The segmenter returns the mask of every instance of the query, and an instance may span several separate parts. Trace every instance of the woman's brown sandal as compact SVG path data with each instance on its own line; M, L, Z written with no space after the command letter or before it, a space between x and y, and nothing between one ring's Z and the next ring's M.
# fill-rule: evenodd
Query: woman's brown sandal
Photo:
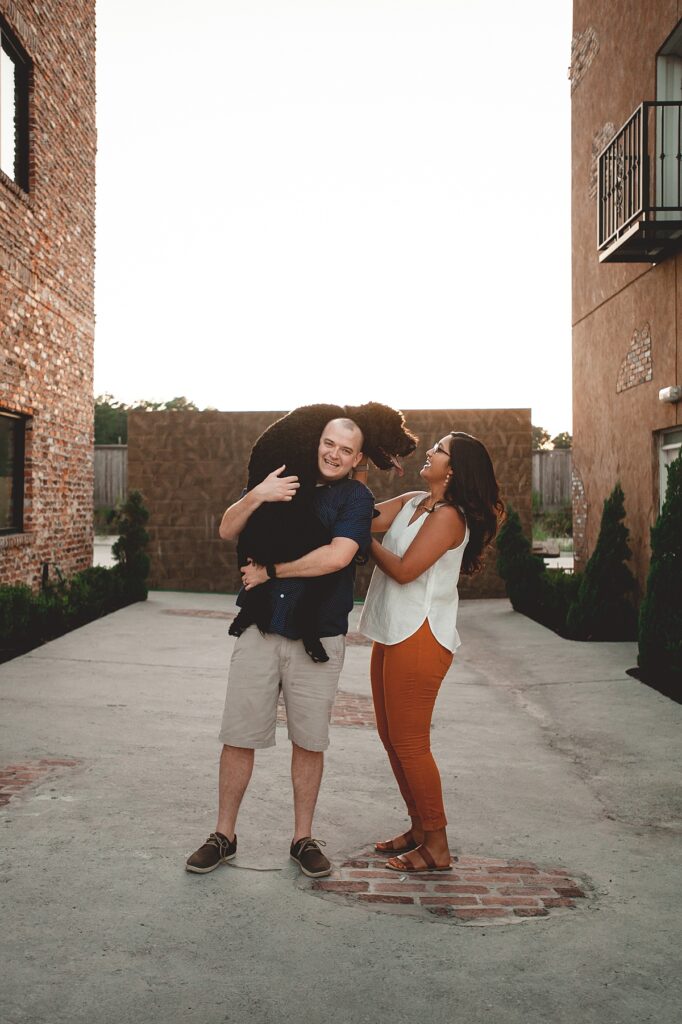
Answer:
M416 873L447 872L452 870L452 862L458 858L451 858L450 863L446 866L437 866L433 857L427 848L421 845L416 851L424 863L424 867L416 867L413 862L400 855L393 858L386 863L386 869L404 873Z
M419 847L420 843L415 840L412 830L408 830L407 832L388 841L376 843L374 848L375 852L384 855L394 855L400 853L406 853L415 850Z

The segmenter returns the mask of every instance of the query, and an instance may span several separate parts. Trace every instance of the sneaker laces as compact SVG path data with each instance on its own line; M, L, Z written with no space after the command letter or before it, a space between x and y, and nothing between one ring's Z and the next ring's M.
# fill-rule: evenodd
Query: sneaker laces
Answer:
M230 841L227 839L220 836L215 832L210 834L204 845L210 845L216 847L223 857L229 851Z
M310 837L308 837L298 841L303 845L300 846L299 855L301 855L305 850L311 846L319 850L319 848L327 845L325 841L320 840Z

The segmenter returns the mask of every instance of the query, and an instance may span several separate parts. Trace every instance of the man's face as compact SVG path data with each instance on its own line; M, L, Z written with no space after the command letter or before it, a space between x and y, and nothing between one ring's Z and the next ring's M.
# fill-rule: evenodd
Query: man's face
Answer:
M345 420L332 420L327 424L322 433L318 450L318 478L320 483L329 483L345 478L355 466L361 462L363 437L361 432L357 426L350 427Z

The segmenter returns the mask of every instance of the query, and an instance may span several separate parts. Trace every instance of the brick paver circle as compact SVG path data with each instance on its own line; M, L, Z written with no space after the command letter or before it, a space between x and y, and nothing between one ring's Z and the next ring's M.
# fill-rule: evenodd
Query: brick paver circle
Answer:
M461 855L450 872L436 872L412 875L397 873L386 868L386 858L378 856L370 846L336 863L332 876L316 880L301 878L298 884L313 896L372 911L413 916L463 925L511 924L571 912L587 894L587 885L570 874L565 867L555 865L542 867L527 860L510 860Z

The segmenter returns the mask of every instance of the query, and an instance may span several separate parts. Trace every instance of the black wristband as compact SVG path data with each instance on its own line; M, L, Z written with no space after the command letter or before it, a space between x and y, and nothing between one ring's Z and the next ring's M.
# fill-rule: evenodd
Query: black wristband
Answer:
M265 565L265 567L268 578L272 579L276 579L277 577L276 571L276 567L274 563L270 563Z

